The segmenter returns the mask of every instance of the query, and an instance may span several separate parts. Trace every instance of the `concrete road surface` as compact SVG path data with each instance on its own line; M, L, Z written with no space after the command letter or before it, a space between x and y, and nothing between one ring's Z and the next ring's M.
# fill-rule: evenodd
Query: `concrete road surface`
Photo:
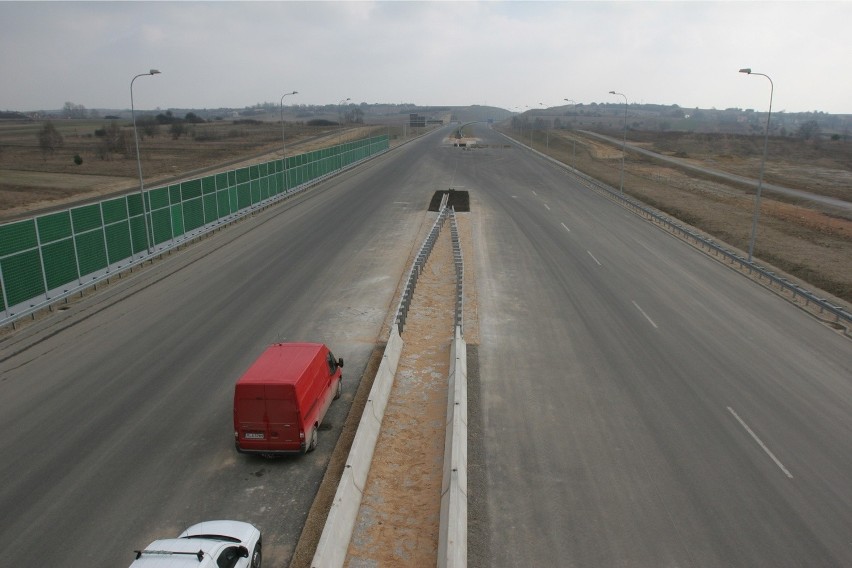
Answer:
M287 564L360 375L379 336L434 189L469 189L476 222L474 236L479 288L479 427L470 434L482 458L470 483L471 520L479 529L469 547L471 566L852 566L852 348L848 341L766 291L573 182L559 169L518 149L462 149L443 144L441 131L405 146L290 203L271 208L0 342L0 546L5 558L30 566L123 566L132 561L132 550L202 519L231 518L253 522L263 530L267 565ZM232 384L269 342L288 340L324 340L346 361L344 397L335 403L315 454L271 461L234 453L231 422ZM504 143L482 126L483 143Z
M481 340L478 369L481 422L469 444L482 444L480 463L472 463L471 524L476 526L469 548L470 566L743 566L852 566L852 343L760 287L599 196L574 184L564 172L523 150L484 149L465 153L455 172L456 183L470 190L481 219L477 247ZM499 143L498 135L480 127L483 144Z
M378 337L415 242L442 167L423 157L443 136L433 133L292 201L269 209L224 230L0 342L0 546L7 565L89 567L130 565L134 551L158 538L175 536L195 521L223 518L250 521L263 530L265 565L282 566L288 562L366 363ZM319 437L319 448L308 456L270 460L236 454L233 444L232 405L233 383L270 342L295 340L326 342L344 362L344 397L334 403Z

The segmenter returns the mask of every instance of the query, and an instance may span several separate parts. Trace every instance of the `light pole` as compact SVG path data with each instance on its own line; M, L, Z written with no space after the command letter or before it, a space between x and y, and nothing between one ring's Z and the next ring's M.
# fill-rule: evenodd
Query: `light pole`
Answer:
M576 135L572 135L572 167L576 172ZM576 106L575 101L565 98L564 101L572 103L572 105Z
M343 115L342 111L340 107L346 102L350 100L350 98L340 100L338 104L340 117L339 126L339 144L340 168L342 171L343 165L343 160L342 137L342 131Z
M546 117L545 119L544 117L545 124L546 140L546 148L549 149L549 130ZM540 102L539 105L545 109L548 107L545 107L544 103Z
M289 181L287 178L286 148L286 146L284 123L283 112L283 103L284 97L297 94L299 93L295 90L291 92L282 95L280 104L281 108L281 115L282 137L283 158L284 174L284 191L287 191L289 188Z
M766 77L770 83L770 90L769 111L767 117L765 132L764 146L759 177L759 181L756 194L751 235L748 252L748 262L752 261L754 247L755 243L757 226L759 218L760 208L760 201L766 158L767 154L768 138L774 89L774 84L771 78L767 74L753 72L750 68L743 68L738 72L753 75L758 75Z
M624 171L625 150L626 144L626 129L627 107L627 97L622 93L620 93L613 91L608 92L611 94L623 96L625 100L624 117L623 139L622 152L621 180L620 187L620 192L623 193Z
M149 255L151 252L151 237L149 230L147 216L147 210L145 201L143 175L142 174L138 137L135 119L135 109L133 97L133 84L136 79L142 76L159 74L160 70L150 69L149 72L137 75L133 77L130 84L131 106L132 119L134 132L138 172L140 185L140 196L142 200L143 210L143 221L146 231L146 247Z
M533 118L533 109L529 105L525 105L525 108L528 109L529 115L529 119L530 143L530 147L534 147L533 140L533 126L534 126L532 118Z

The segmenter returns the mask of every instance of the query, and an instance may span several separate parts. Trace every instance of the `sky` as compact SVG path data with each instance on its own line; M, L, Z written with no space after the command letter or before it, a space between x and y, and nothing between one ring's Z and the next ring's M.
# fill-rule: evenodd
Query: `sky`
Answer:
M61 109L67 101L93 109L129 109L132 78L153 68L162 74L140 77L132 83L136 109L242 108L266 101L280 104L283 93L299 92L284 98L284 104L336 104L348 97L352 103L411 103L423 106L489 105L516 111L578 103L634 103L676 105L686 108L739 108L766 111L772 96L772 111L852 114L852 1L818 2L662 1L454 2L273 2L243 1L51 2L0 2L0 110L28 111ZM747 67L771 77L740 74L739 69Z

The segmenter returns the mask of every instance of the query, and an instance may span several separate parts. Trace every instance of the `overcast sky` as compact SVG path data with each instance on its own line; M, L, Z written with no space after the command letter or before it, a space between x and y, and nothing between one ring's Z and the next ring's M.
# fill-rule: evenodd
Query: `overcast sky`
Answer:
M564 104L565 97L579 103L625 101L608 91L622 92L631 103L676 104L686 108L749 108L767 110L771 84L763 77L737 73L744 66L770 76L775 84L773 111L852 113L852 2L398 2L0 2L0 110L58 110L68 101L90 108L130 108L130 79L155 67L163 74L138 78L133 85L136 109L243 107L266 101L279 103L283 94L297 89L300 94L284 98L285 104L335 104L348 97L355 103L414 103L420 105L490 105L517 111Z

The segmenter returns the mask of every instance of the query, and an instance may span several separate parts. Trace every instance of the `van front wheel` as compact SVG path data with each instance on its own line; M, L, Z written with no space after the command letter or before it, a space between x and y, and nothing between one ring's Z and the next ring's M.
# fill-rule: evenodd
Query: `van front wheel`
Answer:
M313 427L311 431L310 439L309 440L309 444L306 451L311 453L316 448L318 440L317 428Z
M340 398L342 394L342 380L341 378L338 382L336 390L334 397L335 400Z

